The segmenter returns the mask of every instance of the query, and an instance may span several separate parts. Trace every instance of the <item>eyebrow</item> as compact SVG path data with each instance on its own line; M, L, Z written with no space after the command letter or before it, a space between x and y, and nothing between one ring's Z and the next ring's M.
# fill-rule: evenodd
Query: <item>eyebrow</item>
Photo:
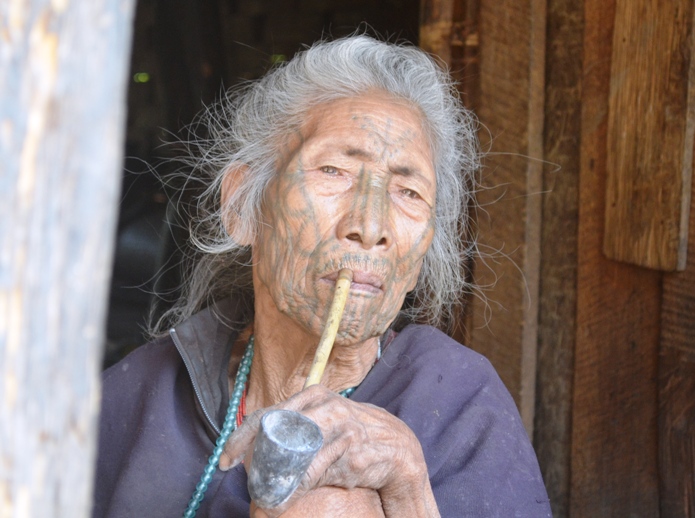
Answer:
M351 147L347 147L343 152L343 154L349 157L354 157L361 158L367 160L374 161L374 155L366 150L359 148ZM392 173L397 175L406 177L415 175L416 171L411 168L407 166L395 166L389 168Z
M343 152L343 154L349 157L356 157L365 159L370 160L374 160L374 155L367 151L359 148L351 147L347 147Z

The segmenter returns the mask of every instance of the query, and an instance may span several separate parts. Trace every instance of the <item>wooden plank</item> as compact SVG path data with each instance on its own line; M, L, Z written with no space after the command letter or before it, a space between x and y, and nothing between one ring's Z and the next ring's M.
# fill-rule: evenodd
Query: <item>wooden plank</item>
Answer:
M96 441L96 420L99 404L99 377L103 342L106 301L120 180L126 83L133 7L133 0L106 0L91 2L35 0L24 2L6 2L0 5L3 44L0 54L0 267L0 517L90 516Z
M486 176L478 197L481 207L478 213L478 220L481 255L476 265L476 283L492 288L488 290L489 304L474 300L470 346L488 356L515 399L528 433L532 433L535 402L541 212L542 169L543 123L546 0L503 0L498 2L480 4L480 101L479 116L485 128L480 137L491 136L493 152L488 155L485 166ZM489 140L483 143L484 148L490 145Z
M576 325L578 201L580 150L578 136L581 130L581 91L582 61L576 58L582 55L583 37L583 3L572 0L549 0L547 28L544 141L545 161L543 176L540 292L539 308L538 374L534 436L534 444L555 517L568 517L569 510L572 387Z
M446 65L457 84L463 102L468 109L477 111L479 85L478 50L478 0L420 0L420 47L429 52L438 56ZM462 294L462 301L453 309L450 321L446 323L450 336L464 344L470 343L470 332L472 325L471 301L473 297L472 293ZM475 259L471 257L466 261L465 273L470 283L474 282ZM467 239L474 239L472 226L461 229ZM472 199L469 209L470 218L475 218L475 201Z
M451 61L449 65L453 77L457 80L464 104L468 108L477 113L479 106L479 88L480 84L479 69L479 22L480 0L457 0L454 5L453 19L455 20L453 27L451 39Z
M451 65L451 40L454 21L453 17L454 13L454 5L457 0L421 0L420 5L420 13L419 46L426 51L437 56L447 65Z
M656 428L657 408L656 385L660 311L660 273L608 260L601 252L605 209L606 142L610 71L610 61L615 0L584 0L585 27L582 88L582 116L579 212L577 322L573 400L570 517L654 517L660 515L657 475Z
M668 271L685 268L688 218L695 124L695 60L691 59L693 51L693 0L617 0L613 41L608 131L608 172L604 251L611 258L647 267Z
M457 82L465 106L476 112L478 108L479 80L479 0L420 0L420 47L429 52L438 56L448 67L452 76Z
M690 216L688 261L684 272L664 275L663 287L661 343L659 362L659 485L662 517L695 518L695 210L691 205ZM690 199L695 200L695 194Z

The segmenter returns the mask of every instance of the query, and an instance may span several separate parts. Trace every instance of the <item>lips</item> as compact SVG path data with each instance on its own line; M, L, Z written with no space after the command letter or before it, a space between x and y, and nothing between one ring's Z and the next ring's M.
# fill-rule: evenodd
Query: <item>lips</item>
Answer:
M354 270L353 273L353 280L350 286L350 291L360 291L370 293L381 293L383 290L383 280L376 274L364 271ZM327 281L335 282L338 276L338 272L336 271L322 278Z

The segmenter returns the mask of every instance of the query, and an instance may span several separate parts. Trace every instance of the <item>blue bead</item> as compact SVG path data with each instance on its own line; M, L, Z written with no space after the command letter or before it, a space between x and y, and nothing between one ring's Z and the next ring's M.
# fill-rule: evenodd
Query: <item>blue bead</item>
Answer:
M351 387L340 392L339 394L343 397L347 398L351 396L355 391L357 387Z
M214 455L219 458L223 452L224 448L223 446L218 446L212 451L214 451Z

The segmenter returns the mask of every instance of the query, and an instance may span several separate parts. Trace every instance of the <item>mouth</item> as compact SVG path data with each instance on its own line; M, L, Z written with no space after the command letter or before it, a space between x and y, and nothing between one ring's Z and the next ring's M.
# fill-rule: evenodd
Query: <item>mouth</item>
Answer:
M359 292L367 294L381 294L383 291L383 280L376 274L369 272L354 270L353 273L353 280L350 286L350 292ZM321 280L333 283L335 283L338 276L338 270L322 278Z

